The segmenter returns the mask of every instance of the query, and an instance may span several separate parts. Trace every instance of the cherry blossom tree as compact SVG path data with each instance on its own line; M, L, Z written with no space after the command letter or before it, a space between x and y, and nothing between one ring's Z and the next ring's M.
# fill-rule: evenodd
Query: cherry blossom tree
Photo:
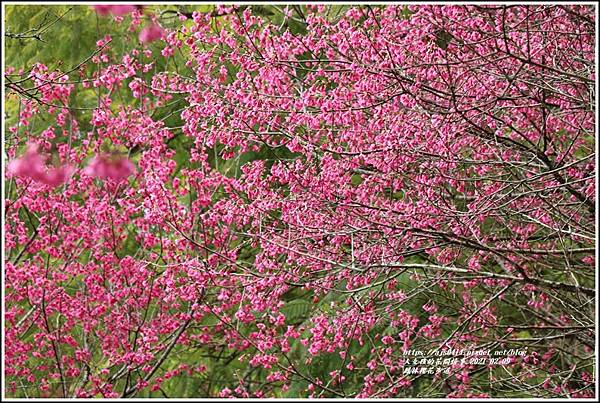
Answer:
M7 100L18 105L15 124L6 128L5 227L5 372L8 396L71 397L593 397L595 388L595 85L595 9L591 5L525 5L249 6L214 6L209 10L131 6L74 6L124 28L129 41L116 47L111 32L98 33L96 46L75 65L54 69L41 62L20 70L8 61L4 79ZM505 352L496 359L471 360L473 351Z

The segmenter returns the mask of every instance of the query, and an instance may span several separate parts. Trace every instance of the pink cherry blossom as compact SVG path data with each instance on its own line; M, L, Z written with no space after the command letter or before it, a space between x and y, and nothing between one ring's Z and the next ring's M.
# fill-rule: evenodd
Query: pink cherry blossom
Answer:
M155 23L151 23L142 29L139 35L140 42L144 43L148 43L157 40L161 39L164 34L164 29Z
M118 16L125 15L130 13L136 10L138 7L134 5L130 5L118 4L120 5L116 5L112 6L111 13Z
M111 14L117 16L121 16L126 15L136 10L137 6L133 5L117 4L107 4L103 5L95 5L91 7L99 14L103 16Z
M8 172L14 175L33 179L34 181L54 187L66 182L72 174L74 170L71 166L65 165L54 168L48 168L45 163L46 158L39 154L38 149L40 148L35 144L31 143L23 156L10 162L8 166Z
M84 174L106 180L110 180L118 182L128 177L135 172L135 166L132 162L125 158L113 157L106 155L101 155L93 158L89 164L84 170Z
M113 6L111 5L95 5L91 7L96 11L97 14L102 16L110 14L112 10Z

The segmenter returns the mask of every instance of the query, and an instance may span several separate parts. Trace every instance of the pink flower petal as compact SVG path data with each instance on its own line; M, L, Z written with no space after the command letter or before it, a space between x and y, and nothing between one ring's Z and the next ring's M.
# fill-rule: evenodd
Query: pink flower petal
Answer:
M139 35L139 40L143 43L148 43L162 38L164 31L161 27L156 24L150 24L141 31Z
M112 158L109 156L104 155L95 157L83 171L84 174L106 180L109 180L119 182L124 179L125 179L135 172L135 165L127 159L123 158Z
M119 16L130 14L138 8L134 5L114 5L116 6L112 6L111 14Z
M136 10L138 8L134 5L128 5L120 4L118 5L93 5L92 7L99 15L104 16L111 14L117 16L121 16L126 15Z
M36 144L29 144L26 152L22 157L10 162L8 166L9 173L17 176L30 178L37 182L55 187L67 181L75 170L69 165L48 169L45 164L45 158L40 155Z

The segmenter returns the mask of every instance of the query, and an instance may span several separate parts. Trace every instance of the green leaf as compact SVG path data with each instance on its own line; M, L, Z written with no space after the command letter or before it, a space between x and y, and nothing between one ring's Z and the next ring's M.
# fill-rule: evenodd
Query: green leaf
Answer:
M282 307L280 311L285 315L287 320L291 322L295 322L299 320L304 318L310 311L312 307L311 303L305 300L301 299L297 299L288 302Z

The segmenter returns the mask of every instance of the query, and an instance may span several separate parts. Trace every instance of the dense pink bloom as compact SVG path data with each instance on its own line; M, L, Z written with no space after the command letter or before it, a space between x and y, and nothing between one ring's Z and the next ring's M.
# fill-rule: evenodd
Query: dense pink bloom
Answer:
M55 168L47 168L45 164L45 158L38 153L38 146L34 144L30 144L27 149L26 153L21 157L10 162L8 166L8 171L16 176L27 177L44 184L52 186L57 186L63 183L70 177L73 172L73 168L69 165L65 165Z
M162 38L164 32L163 28L156 24L152 23L144 28L139 35L139 40L143 43L148 43Z
M130 176L135 170L135 165L126 158L116 158L105 155L95 157L85 169L84 173L90 176L93 176L102 179L116 181L118 182Z

